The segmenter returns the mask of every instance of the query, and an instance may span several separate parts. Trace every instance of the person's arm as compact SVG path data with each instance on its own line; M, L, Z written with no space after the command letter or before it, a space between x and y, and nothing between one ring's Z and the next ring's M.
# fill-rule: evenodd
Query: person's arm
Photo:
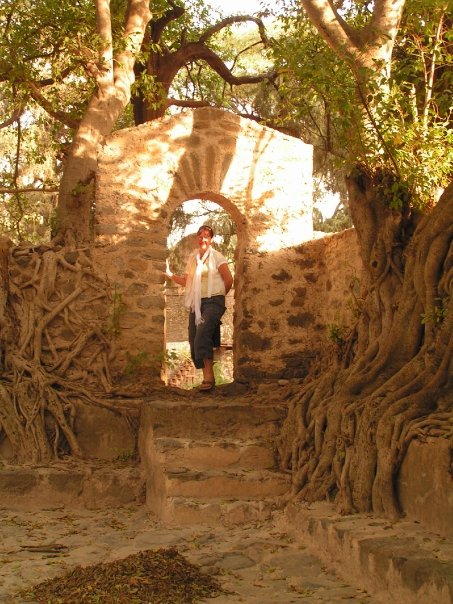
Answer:
M218 270L223 280L225 288L225 293L228 294L233 284L233 278L227 263L222 263L218 268Z
M169 267L168 261L167 259L166 267L165 276L177 284L181 286L185 286L187 281L187 273L184 273L184 275L177 275L172 272Z

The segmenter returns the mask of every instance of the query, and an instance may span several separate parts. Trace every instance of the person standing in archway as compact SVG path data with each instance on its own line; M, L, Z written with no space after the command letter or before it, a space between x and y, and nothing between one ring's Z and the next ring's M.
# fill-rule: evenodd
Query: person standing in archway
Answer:
M190 309L189 320L189 340L192 361L197 369L203 369L203 381L199 388L202 392L214 389L215 383L213 361L214 335L226 308L225 303L225 297L233 285L233 279L226 258L211 246L214 233L210 226L204 225L197 231L197 238L198 248L189 256L184 275L177 275L171 272L167 260L166 276L179 285L185 286L185 306Z

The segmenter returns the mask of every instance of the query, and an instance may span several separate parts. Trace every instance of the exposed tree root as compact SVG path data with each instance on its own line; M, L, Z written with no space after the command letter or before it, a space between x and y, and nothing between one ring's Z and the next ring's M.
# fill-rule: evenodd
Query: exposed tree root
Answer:
M453 439L453 185L448 189L430 215L421 220L409 244L401 240L401 216L387 209L374 198L372 182L350 182L350 195L355 224L361 226L358 232L365 266L370 269L366 306L367 312L359 327L354 360L350 363L344 363L306 386L292 401L279 445L283 468L292 470L294 491L298 498L311 501L335 498L339 512L373 512L395 518L401 513L396 485L399 470L412 440L433 437ZM365 211L372 217L371 223L365 220Z
M0 435L7 438L15 460L19 462L47 462L67 453L75 457L84 457L74 430L76 403L99 406L132 420L140 404L135 400L115 400L109 366L114 354L114 339L109 330L110 294L108 285L96 272L91 262L89 249L70 249L56 246L11 248L5 245L2 249L2 260L10 269L3 272L3 301L0 316L4 328L2 335L9 334L1 340L3 366L0 381Z

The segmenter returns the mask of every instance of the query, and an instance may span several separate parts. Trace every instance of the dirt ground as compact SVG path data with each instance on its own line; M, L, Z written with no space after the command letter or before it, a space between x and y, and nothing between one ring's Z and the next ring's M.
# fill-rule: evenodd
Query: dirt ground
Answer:
M300 540L295 540L284 530L281 516L277 514L271 523L261 524L257 523L233 528L201 526L175 529L163 526L141 507L132 506L111 510L69 510L62 508L48 509L36 512L0 509L0 603L5 604L21 604L22 600L17 592L52 577L62 575L77 566L87 566L123 558L143 550L174 547L191 562L195 563L208 573L219 574L221 584L229 593L213 599L216 604L244 603L255 604L325 603L332 604L371 604L377 601L370 595L348 584L327 569Z

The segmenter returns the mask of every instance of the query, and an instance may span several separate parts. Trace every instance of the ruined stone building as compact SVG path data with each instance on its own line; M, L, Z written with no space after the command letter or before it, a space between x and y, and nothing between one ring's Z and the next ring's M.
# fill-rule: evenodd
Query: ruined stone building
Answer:
M239 380L305 377L312 360L327 340L327 325L348 325L352 309L347 304L351 284L360 280L362 271L353 230L314 240L312 224L312 148L300 140L219 109L197 109L114 133L108 140L99 161L96 197L96 258L128 309L122 320L119 348L133 355L144 353L149 361L160 358L166 342L166 293L163 275L171 215L178 206L189 199L206 199L218 203L236 222L238 240L235 261L233 340L234 378ZM161 371L157 362L152 371Z

